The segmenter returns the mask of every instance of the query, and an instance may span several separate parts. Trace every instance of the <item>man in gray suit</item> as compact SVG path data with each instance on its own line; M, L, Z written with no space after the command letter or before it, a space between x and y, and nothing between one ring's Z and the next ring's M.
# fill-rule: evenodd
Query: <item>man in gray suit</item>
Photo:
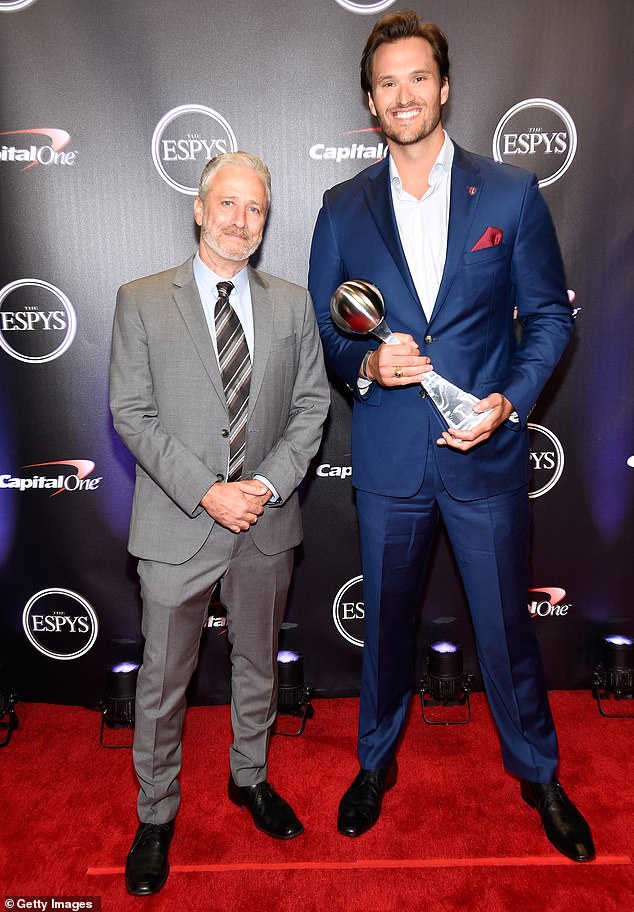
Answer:
M181 266L126 284L119 290L114 324L110 380L111 408L116 430L138 462L128 550L139 559L145 650L137 685L134 765L140 784L138 811L141 822L126 862L126 887L135 896L156 893L168 877L168 851L180 798L181 736L187 687L197 663L200 638L212 591L219 580L232 650L231 711L234 740L230 750L229 799L250 811L256 826L270 836L289 839L304 829L288 804L273 789L267 780L267 750L277 702L277 642L292 570L293 549L303 538L297 489L318 446L329 403L329 393L311 301L306 290L251 268L247 261L260 244L270 201L270 174L264 162L246 152L228 153L207 163L194 204L194 217L201 229L198 253Z

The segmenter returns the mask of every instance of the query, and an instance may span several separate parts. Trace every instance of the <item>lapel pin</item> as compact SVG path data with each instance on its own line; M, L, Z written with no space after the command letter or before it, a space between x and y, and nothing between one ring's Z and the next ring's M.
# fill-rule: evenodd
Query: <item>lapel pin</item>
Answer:
M476 195L478 191L477 187L475 186L469 186L468 189L468 194L472 197Z

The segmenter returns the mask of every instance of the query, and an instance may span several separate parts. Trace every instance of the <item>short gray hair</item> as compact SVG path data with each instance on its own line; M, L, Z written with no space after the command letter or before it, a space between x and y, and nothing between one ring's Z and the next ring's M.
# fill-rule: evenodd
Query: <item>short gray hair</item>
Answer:
M247 167L253 169L261 178L265 188L267 200L267 208L270 203L271 195L271 176L267 165L258 157L250 153L242 151L235 151L221 154L207 161L201 176L198 193L200 200L204 199L213 176L223 167L232 166Z

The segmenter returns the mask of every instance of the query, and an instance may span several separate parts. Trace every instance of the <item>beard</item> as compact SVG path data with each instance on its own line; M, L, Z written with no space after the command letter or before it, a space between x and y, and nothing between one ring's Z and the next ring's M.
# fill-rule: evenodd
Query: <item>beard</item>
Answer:
M246 260L258 249L262 239L262 233L257 236L252 234L245 228L239 228L235 225L219 228L209 225L204 218L201 231L204 242L217 255L227 260L238 262Z
M404 146L418 143L431 134L437 127L441 119L441 106L438 104L427 110L423 117L422 123L408 128L407 124L402 125L399 132L394 128L399 126L387 115L377 110L377 117L378 123L386 138L398 145ZM390 110L399 110L394 108Z

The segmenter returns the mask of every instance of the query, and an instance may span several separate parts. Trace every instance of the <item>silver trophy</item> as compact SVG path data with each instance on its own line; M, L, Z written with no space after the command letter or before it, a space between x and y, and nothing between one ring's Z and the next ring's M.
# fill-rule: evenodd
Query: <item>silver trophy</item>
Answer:
M390 344L399 344L399 341L390 330L385 320L385 302L379 289L369 282L362 280L352 280L342 283L333 293L330 303L331 316L336 326L346 332L361 335L372 334L381 341ZM432 370L424 374L421 384L446 425L461 430L469 430L478 425L491 410L478 414L473 411L473 405L479 401L475 396L464 391Z

